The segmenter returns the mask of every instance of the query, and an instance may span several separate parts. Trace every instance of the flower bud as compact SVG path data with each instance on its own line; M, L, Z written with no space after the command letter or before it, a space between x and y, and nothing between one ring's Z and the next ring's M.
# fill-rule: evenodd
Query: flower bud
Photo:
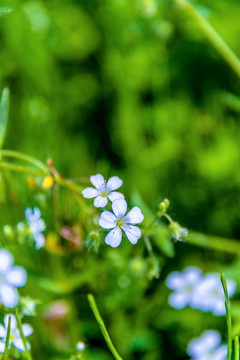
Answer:
M168 199L164 199L159 205L158 210L159 208L158 215L164 213L166 213L168 208L170 204L170 201Z
M188 235L188 231L187 229L182 227L176 222L171 222L169 226L172 232L172 236L174 237L175 241L184 241L185 239Z

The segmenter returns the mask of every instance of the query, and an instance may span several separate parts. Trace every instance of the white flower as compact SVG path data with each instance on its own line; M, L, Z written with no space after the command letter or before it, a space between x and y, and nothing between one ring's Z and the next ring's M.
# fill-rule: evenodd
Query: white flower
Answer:
M196 288L201 281L203 277L202 272L199 268L193 267L187 267L181 272L173 272L169 274L166 280L166 284L168 288L175 291L169 295L168 301L170 305L174 308L178 309L182 309L189 305L190 307L192 304L192 300L196 291Z
M0 353L4 352L7 334L7 332L9 317L11 317L10 337L9 346L9 348L12 343L17 350L21 352L25 352L25 350L23 342L21 338L20 333L17 327L17 323L15 315L11 314L4 316L4 325L6 326L0 325ZM22 330L25 338L30 335L31 335L33 331L32 327L28 324L23 324L22 326ZM26 342L29 351L31 347L29 342Z
M126 215L127 209L127 203L124 199L120 199L112 202L112 207L113 213L108 211L103 211L101 215L99 220L99 224L102 228L107 229L112 229L105 238L105 243L110 246L114 248L118 246L121 242L122 238L122 229L126 235L128 239L132 244L136 244L138 240L141 236L141 230L134 224L138 224L143 221L144 217L139 207L133 207Z
M83 351L85 349L85 345L84 342L80 341L79 341L76 346L77 350L79 351Z
M208 330L203 332L201 336L190 341L187 348L187 352L191 359L192 360L226 360L227 356L227 345L221 345L221 338L220 334L216 331L212 330Z
M193 298L192 305L193 308L199 309L205 312L211 312L215 315L219 316L224 315L226 311L225 308L225 300L224 291L221 282L219 274L215 273L208 273L203 279L201 283L197 285L196 291ZM229 298L232 297L236 290L236 283L231 279L226 280Z
M43 219L41 219L41 214L40 210L36 207L32 209L30 208L26 208L25 211L25 216L29 224L35 243L36 250L37 249L39 249L43 247L45 243L45 238L43 234L41 233L47 228Z
M102 208L106 206L108 202L108 198L111 201L124 198L123 194L120 193L112 190L115 190L122 186L122 181L119 177L115 176L112 177L106 182L101 174L96 174L98 175L91 176L90 179L91 182L95 188L91 187L89 187L83 190L82 193L85 198L94 198L95 196L94 202L94 206L96 207L100 207Z
M8 308L14 308L18 304L19 300L19 296L18 292L16 288L22 287L26 284L27 278L27 274L24 268L19 266L13 266L13 258L10 252L4 249L0 249L0 302Z

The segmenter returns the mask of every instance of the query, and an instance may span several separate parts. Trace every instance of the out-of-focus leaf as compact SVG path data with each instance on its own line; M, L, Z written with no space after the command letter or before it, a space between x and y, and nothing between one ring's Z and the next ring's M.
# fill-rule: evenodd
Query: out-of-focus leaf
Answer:
M5 7L0 7L0 16L7 14L13 11L14 9L11 8L7 6L3 6Z
M2 148L5 139L7 126L8 119L9 101L9 89L5 87L2 93L0 105L0 148Z

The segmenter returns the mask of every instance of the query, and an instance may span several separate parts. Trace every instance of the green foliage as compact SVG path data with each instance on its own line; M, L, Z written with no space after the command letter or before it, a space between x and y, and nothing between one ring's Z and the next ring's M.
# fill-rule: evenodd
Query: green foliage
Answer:
M29 175L11 171L3 167L0 172L1 246L11 250L19 264L27 268L29 275L28 286L20 293L37 301L37 316L31 319L36 334L32 337L33 359L82 359L107 360L111 357L89 307L86 296L90 292L94 294L102 317L113 342L123 359L157 360L186 358L186 344L206 328L218 329L224 334L225 320L189 308L179 311L170 308L167 302L169 292L164 283L168 272L190 266L199 266L205 272L223 272L240 284L239 275L240 261L239 229L240 178L239 173L240 100L239 91L239 78L205 36L191 17L170 1L138 0L76 1L8 0L9 7L0 8L0 22L0 89L2 93L0 107L0 148L13 149L39 159L41 163L31 162L32 158L18 159L15 166L23 166L21 160L28 162ZM98 232L99 212L92 209L89 202L82 198L81 191L86 185L81 178L102 172L106 178L116 174L124 180L123 190L132 206L137 205L143 210L145 235L134 247L125 240L118 249L111 249L104 244L104 232ZM240 4L234 0L212 2L204 1L192 3L239 56ZM46 248L37 253L23 214L27 206L39 206L47 225ZM191 229L187 242L174 244L166 217L155 218L165 197L172 201L167 210L177 225ZM51 157L62 178L49 189L42 187L44 176L50 174L50 167L44 164ZM240 335L240 304L238 296L232 301L233 335ZM86 348L81 355L76 352L75 344L81 340L86 343ZM8 117L9 89L11 93L11 105ZM67 184L60 182L68 178Z

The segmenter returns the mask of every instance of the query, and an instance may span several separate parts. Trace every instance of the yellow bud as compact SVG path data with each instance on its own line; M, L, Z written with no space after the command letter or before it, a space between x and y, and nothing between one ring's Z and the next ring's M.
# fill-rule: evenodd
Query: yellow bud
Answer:
M50 175L48 176L46 176L43 181L42 187L45 189L50 189L54 184L54 178Z

